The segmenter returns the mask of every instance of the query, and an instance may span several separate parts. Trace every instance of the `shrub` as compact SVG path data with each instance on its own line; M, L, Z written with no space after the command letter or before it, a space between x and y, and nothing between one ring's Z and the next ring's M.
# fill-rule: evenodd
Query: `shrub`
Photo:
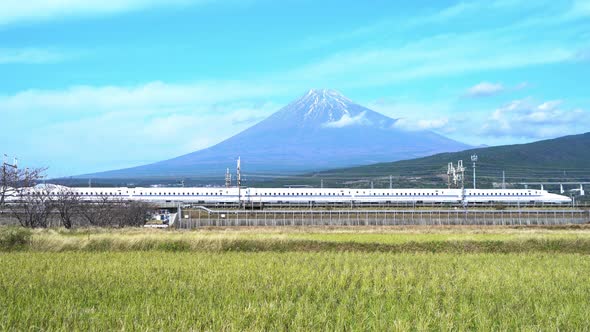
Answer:
M18 227L4 227L0 229L0 251L16 250L23 249L28 243L31 237L31 232L29 229Z

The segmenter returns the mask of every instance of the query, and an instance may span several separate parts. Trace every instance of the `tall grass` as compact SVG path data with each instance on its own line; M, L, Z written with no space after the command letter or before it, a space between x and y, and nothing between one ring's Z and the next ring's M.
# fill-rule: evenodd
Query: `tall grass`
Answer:
M403 254L354 252L170 253L157 251L113 253L79 252L55 253L24 252L0 253L0 330L215 330L541 330L584 330L590 326L590 257L573 254L550 255L546 254Z
M0 251L21 250L48 252L81 251L176 251L213 252L243 251L247 252L270 251L278 252L303 251L417 252L448 253L508 253L533 252L590 253L590 230L532 230L497 229L496 233L488 232L475 232L469 229L461 232L444 229L435 232L428 228L422 234L413 230L403 230L387 229L380 232L356 232L352 229L338 229L328 232L324 230L310 229L279 230L271 228L266 229L238 231L234 230L172 231L144 230L140 229L120 230L87 229L71 231L61 229L53 230L37 230L33 231L13 229L0 234Z

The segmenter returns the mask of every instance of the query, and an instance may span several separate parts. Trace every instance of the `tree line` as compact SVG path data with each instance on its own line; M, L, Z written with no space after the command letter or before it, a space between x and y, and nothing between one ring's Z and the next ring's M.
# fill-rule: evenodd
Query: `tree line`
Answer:
M71 188L47 185L43 186L36 186L43 177L45 169L41 168L33 169L20 169L15 166L3 163L0 176L0 211L8 211L23 227L36 228L44 228L50 226L51 215L57 215L62 227L69 228L86 225L101 227L138 227L144 225L153 207L149 203L137 201L127 201L121 198L104 195L92 201L83 200L81 196Z

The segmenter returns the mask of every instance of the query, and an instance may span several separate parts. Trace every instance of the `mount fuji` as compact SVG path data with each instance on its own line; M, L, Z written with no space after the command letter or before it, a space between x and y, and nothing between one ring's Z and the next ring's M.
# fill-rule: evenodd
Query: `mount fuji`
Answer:
M309 172L335 168L422 157L442 152L452 152L467 149L468 145L455 141L430 131L409 131L400 129L395 126L397 120L378 113L355 103L335 90L309 90L304 95L257 124L214 146L174 158L142 166L87 175L82 177L107 178L186 177L211 177L222 178L227 167L234 167L236 159L241 156L243 173L292 174L296 172Z

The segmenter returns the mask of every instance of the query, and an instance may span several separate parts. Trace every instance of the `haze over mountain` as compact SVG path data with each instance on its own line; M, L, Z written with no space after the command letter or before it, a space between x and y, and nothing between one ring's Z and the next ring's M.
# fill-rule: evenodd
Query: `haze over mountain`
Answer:
M430 131L409 131L396 128L396 120L357 104L335 90L310 90L304 95L257 124L220 143L208 148L171 159L147 165L87 175L96 178L119 178L213 176L222 178L227 167L234 168L236 158L241 157L243 171L250 173L288 173L319 170L420 157L442 152L457 151L469 148L465 144L452 140Z

